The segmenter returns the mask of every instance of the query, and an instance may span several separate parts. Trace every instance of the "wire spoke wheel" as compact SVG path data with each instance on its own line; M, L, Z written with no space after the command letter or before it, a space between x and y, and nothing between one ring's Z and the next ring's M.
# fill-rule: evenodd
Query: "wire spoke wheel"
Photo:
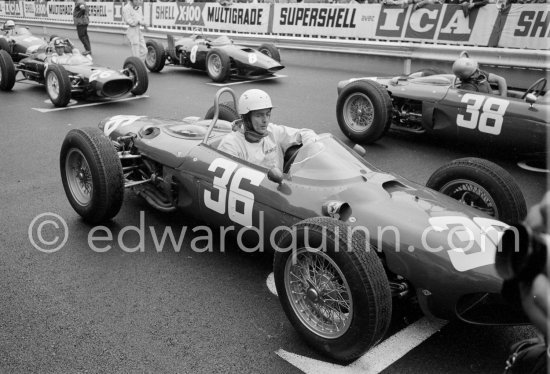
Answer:
M48 74L47 81L47 89L49 94L53 101L59 97L60 91L60 87L59 89L60 84L57 76L53 72Z
M213 54L208 60L208 69L214 74L218 75L221 73L222 69L222 63L220 58L218 54Z
M148 66L154 66L156 63L157 59L157 55L155 50L153 46L151 45L150 44L147 48L146 63Z
M481 185L472 181L464 179L457 179L446 184L441 188L440 192L457 200L464 204L482 211L493 217L498 217L499 215L497 205L490 193Z
M92 198L93 190L92 176L90 166L82 153L79 149L73 148L69 152L66 158L66 165L65 169L67 182L72 195L79 204L83 206L90 204Z
M343 115L346 123L352 130L360 132L368 130L372 126L374 119L374 107L372 102L364 93L357 93L349 96L344 103L344 110Z
M286 263L284 277L285 287L295 313L304 325L314 333L324 338L335 339L346 333L350 325L353 315L353 303L350 288L340 268L327 254L319 251L310 251L305 248L300 248L294 256L289 256Z

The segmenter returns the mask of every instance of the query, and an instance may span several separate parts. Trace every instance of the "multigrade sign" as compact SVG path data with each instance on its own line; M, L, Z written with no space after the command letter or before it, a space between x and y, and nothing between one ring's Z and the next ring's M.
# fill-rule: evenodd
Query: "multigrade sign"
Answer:
M270 14L270 4L246 3L235 3L230 6L223 6L217 3L204 3L203 16L205 27L231 31L249 32L260 33L267 33L268 29Z

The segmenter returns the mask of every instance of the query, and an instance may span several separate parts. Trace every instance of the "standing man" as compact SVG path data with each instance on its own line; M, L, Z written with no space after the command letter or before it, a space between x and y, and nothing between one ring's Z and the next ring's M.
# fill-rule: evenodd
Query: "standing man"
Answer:
M85 50L86 51L81 54L86 55L91 55L91 47L88 35L87 30L89 23L89 13L87 5L85 4L85 0L76 0L73 15L74 22L76 26L78 36L83 45Z
M144 61L147 51L145 41L139 25L143 25L146 31L147 27L142 13L141 6L143 4L143 0L129 0L123 8L122 11L123 20L129 26L127 30L126 35L131 45L133 57L134 56L138 57Z

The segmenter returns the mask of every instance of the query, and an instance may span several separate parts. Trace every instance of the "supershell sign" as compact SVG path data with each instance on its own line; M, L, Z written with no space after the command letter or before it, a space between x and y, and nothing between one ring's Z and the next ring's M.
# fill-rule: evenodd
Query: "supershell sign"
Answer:
M387 38L405 40L446 41L453 42L470 43L480 45L487 45L492 28L495 23L498 13L497 7L482 7L470 13L468 17L465 17L460 5L430 5L415 10L411 7L404 8L396 7L382 7L378 21L376 32L376 38Z

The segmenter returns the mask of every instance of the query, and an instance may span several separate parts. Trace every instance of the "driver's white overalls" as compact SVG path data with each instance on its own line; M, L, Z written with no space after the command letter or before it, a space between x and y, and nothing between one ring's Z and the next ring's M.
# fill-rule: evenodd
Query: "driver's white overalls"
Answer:
M315 140L317 136L314 131L307 129L298 129L270 123L267 127L268 135L262 138L259 142L255 143L248 142L245 138L244 133L240 131L233 132L225 136L220 143L217 149L230 154L236 156L247 161L269 169L276 167L283 171L284 153L290 146L298 144L306 144Z
M132 55L137 57L143 60L146 56L147 52L146 45L142 32L140 28L140 24L144 24L144 18L142 13L141 8L135 9L131 2L127 2L124 6L122 10L122 14L124 22L128 24L128 28L126 32L126 35L131 45Z

